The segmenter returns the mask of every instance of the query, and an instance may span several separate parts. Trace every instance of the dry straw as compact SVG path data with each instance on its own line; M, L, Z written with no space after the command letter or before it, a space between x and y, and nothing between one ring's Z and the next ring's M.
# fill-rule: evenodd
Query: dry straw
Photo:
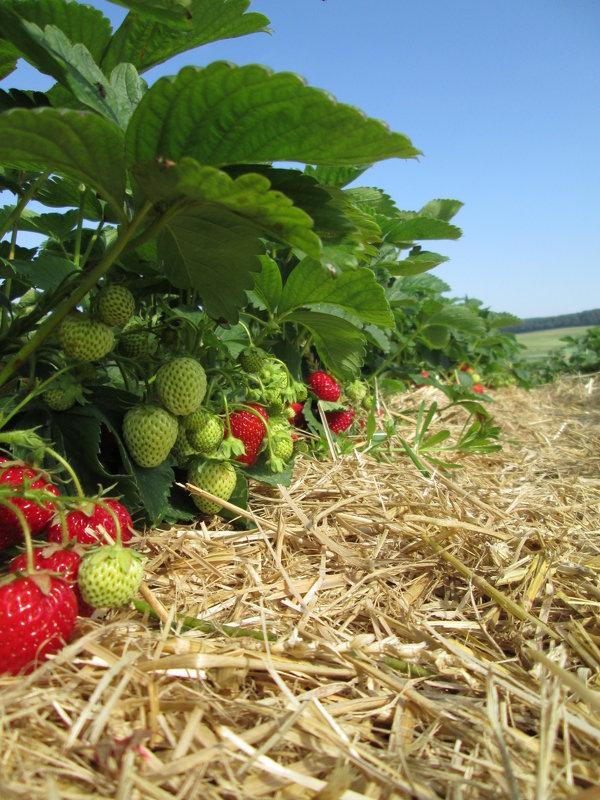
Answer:
M597 378L568 379L530 392L505 388L494 393L493 415L502 426L502 452L461 458L462 470L424 478L405 455L388 464L358 451L323 462L304 456L297 458L292 485L286 490L253 485L243 525L211 517L193 527L144 532L139 544L148 556L145 586L137 606L79 621L76 637L62 653L28 677L0 679L0 797L72 800L83 798L147 799L320 798L347 800L397 798L554 798L599 799L600 777L600 393ZM437 399L428 387L400 397L390 407L410 441L410 416L420 401ZM464 421L458 417L435 423L458 430Z

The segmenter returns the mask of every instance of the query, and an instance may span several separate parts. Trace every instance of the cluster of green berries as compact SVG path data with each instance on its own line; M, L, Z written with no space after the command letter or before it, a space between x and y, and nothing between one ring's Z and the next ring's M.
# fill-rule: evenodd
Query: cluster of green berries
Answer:
M123 424L123 437L129 452L134 461L143 468L151 468L159 465L165 461L176 442L180 431L180 420L198 410L204 398L207 386L206 375L203 367L197 359L189 356L182 356L169 359L159 369L156 375L155 386L159 404L148 403L138 404L125 413Z
M90 314L77 311L73 311L65 317L58 329L59 342L66 356L77 363L80 369L75 374L64 374L54 379L43 393L43 398L52 411L66 411L77 403L85 402L83 397L82 370L83 366L97 362L106 357L115 347L115 329L127 324L135 311L135 299L132 293L127 287L117 284L107 284L100 289L92 304L94 311Z

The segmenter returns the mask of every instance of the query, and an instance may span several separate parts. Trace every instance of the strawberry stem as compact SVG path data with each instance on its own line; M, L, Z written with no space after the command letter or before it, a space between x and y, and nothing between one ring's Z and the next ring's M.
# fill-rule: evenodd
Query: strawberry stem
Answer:
M254 345L253 344L253 339L249 329L241 319L238 319L238 324L243 328L247 335L249 342L250 346Z
M81 484L74 470L65 458L64 458L52 448L48 446L45 447L47 453L62 465L67 471L73 483L78 497L82 499L85 497Z
M0 386L4 385L20 367L28 361L31 356L38 348L58 327L69 313L74 309L96 284L101 277L108 271L130 243L135 232L153 208L152 204L148 200L132 220L129 225L120 232L113 246L108 250L104 256L89 272L83 273L81 281L70 293L60 305L55 308L33 335L23 345L20 349L0 370Z

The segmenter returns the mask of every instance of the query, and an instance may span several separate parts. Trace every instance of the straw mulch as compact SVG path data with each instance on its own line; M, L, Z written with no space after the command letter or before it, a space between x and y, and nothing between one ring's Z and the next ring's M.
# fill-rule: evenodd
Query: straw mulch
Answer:
M498 389L489 408L502 429L503 451L489 455L461 457L462 470L425 479L400 450L389 464L357 452L322 462L299 456L289 490L252 485L248 529L212 517L195 527L143 533L139 544L148 556L144 601L155 613L132 607L80 621L73 642L53 660L25 678L0 678L0 798L226 799L231 798L422 798L599 798L600 775L600 379L570 379L531 391ZM435 389L425 388L399 397L390 405L406 438L411 439L410 414L422 399L435 400ZM458 430L465 419L455 412L437 424Z

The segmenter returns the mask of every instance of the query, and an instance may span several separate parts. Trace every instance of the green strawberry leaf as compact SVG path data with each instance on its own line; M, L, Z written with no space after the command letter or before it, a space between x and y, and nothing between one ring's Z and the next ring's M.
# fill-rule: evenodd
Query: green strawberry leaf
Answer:
M401 218L397 219L376 215L376 220L380 225L387 241L397 244L402 244L419 240L439 240L444 239L455 240L460 238L462 234L461 229L443 220L425 216L421 216L415 212L398 212Z
M328 370L342 379L349 379L357 376L364 360L365 354L365 338L359 329L346 320L338 316L311 311L297 310L286 317L286 321L295 323L304 327L311 333L318 356Z
M343 192L320 185L312 178L296 169L273 168L269 165L232 165L225 168L226 172L234 178L249 172L258 173L268 179L272 190L281 192L293 202L294 206L299 207L311 217L316 232L325 236L329 240L358 231L348 212L348 203Z
M72 262L65 258L42 251L38 257L30 261L16 259L10 260L0 258L0 262L6 270L10 270L16 276L30 286L43 291L54 291L71 275L76 272L76 268Z
M223 317L231 322L236 322L240 309L246 305L246 291L253 285L253 274L261 268L257 256L264 252L264 247L258 237L255 226L241 219L234 213L226 209L208 205L178 215L171 219L159 237L158 244L159 261L163 263L165 275L174 286L181 289L194 288L199 292L205 312L214 318Z
M320 254L320 240L312 230L313 220L302 210L294 206L291 200L280 192L271 190L269 181L262 175L247 173L233 179L227 174L213 167L200 165L193 159L185 157L178 163L172 166L154 162L133 167L133 173L145 196L153 201L173 202L178 199L187 198L194 208L195 217L202 217L204 208L209 212L223 210L231 214L236 228L240 221L256 226L255 237L263 236L282 241L318 258Z
M422 293L428 295L437 295L451 291L451 286L437 276L425 273L415 276L411 276L404 278L398 280L398 285L409 295L413 295Z
M40 214L25 208L19 217L18 224L20 230L41 234L58 242L62 242L69 238L78 221L79 213L75 210L67 210L62 213L51 213ZM0 224L4 212L13 209L10 207L6 207L0 210Z
M24 91L14 88L7 91L0 89L0 113L15 108L35 108L48 106L50 103L45 93L33 91Z
M146 517L150 524L157 524L161 519L168 505L170 490L175 478L172 466L166 461L158 466L148 469L141 468L132 462L125 465L131 468L131 476L134 480L140 503L145 511Z
M289 311L318 303L325 303L338 306L354 315L364 322L384 327L390 327L395 323L382 286L378 283L372 270L365 268L345 272L335 276L325 267L312 259L306 258L293 269L286 282L278 309L278 314L287 316Z
M124 130L147 88L147 84L138 74L134 66L129 63L123 63L118 65L112 70L107 91L111 92L114 111L120 125Z
M359 187L346 190L345 195L360 207L379 214L392 217L397 215L400 212L391 197L380 189L372 187Z
M86 220L98 221L104 219L109 222L117 221L107 208L106 204L97 197L95 192L88 191L82 198L81 186L78 181L56 176L52 176L49 180L43 183L36 193L36 200L49 207L61 208L70 207L79 209L83 199L83 213Z
M277 264L268 255L258 256L262 266L261 271L255 274L254 279L254 288L247 293L250 300L255 307L261 309L266 309L273 312L279 303L283 289L281 273Z
M449 222L464 205L461 201L450 199L436 199L431 201L421 208L419 212L420 216L430 217L444 221Z
M162 23L168 27L186 31L191 28L191 10L192 0L111 0L116 4L132 10L142 17Z
M17 49L9 42L3 39L0 39L0 80L2 80L12 73L16 69L19 53Z
M247 477L253 480L272 486L282 485L286 487L290 486L293 475L294 461L294 455L285 465L282 471L274 473L269 465L266 451L263 451L259 456L256 462L252 467L245 470L244 472Z
M1 27L6 38L11 40L13 36L27 37L27 31L32 30L24 25L15 22L13 12L25 21L33 23L42 30L48 25L53 25L60 29L72 43L80 43L86 46L95 61L99 61L109 43L112 30L110 22L99 10L90 5L77 2L65 2L65 0L4 0L0 14L0 20L5 23ZM8 22L9 18L11 23L9 29ZM6 16L8 11L10 17Z
M251 33L268 31L268 19L260 13L245 13L249 5L249 0L193 0L183 10L183 15L170 15L168 23L144 14L131 11L113 36L104 54L101 65L108 72L118 64L124 62L132 63L141 73L177 54L217 40L239 37ZM134 5L138 8L149 5L141 0ZM156 13L158 3L153 0L152 5ZM129 7L133 7L133 3L123 2Z
M0 114L0 162L17 168L32 169L44 168L68 176L93 188L100 193L122 219L126 177L123 159L123 135L119 128L108 120L91 112L63 111L52 108L42 108L34 110L16 109Z
M419 251L401 260L393 262L386 262L378 264L377 266L384 266L391 275L400 276L408 276L417 275L430 270L442 263L448 261L448 257L433 252L423 251Z
M467 306L463 305L458 305L446 304L441 307L440 310L427 318L426 323L427 327L436 326L443 326L450 329L470 334L474 336L483 336L486 331L486 326L484 320L473 310Z
M176 77L161 78L148 90L131 119L127 132L126 152L129 165L148 162L161 157L175 162L188 155L203 164L221 166L229 164L280 161L326 164L355 164L397 157L410 158L419 154L405 135L391 132L381 121L365 117L357 108L339 103L325 92L305 85L302 79L292 73L274 73L259 64L237 67L227 62L215 62L204 68L185 67Z
M47 25L42 31L36 24L28 22L0 7L0 24L4 15L14 24L10 29L12 40L26 58L42 71L54 77L59 84L70 91L79 102L120 125L117 97L115 91L85 45L79 42L74 44L63 31L54 25Z
M371 164L360 166L339 166L321 165L317 166L307 165L304 170L305 174L309 175L315 178L322 184L333 187L342 188L351 183L363 174L366 170L370 168Z

